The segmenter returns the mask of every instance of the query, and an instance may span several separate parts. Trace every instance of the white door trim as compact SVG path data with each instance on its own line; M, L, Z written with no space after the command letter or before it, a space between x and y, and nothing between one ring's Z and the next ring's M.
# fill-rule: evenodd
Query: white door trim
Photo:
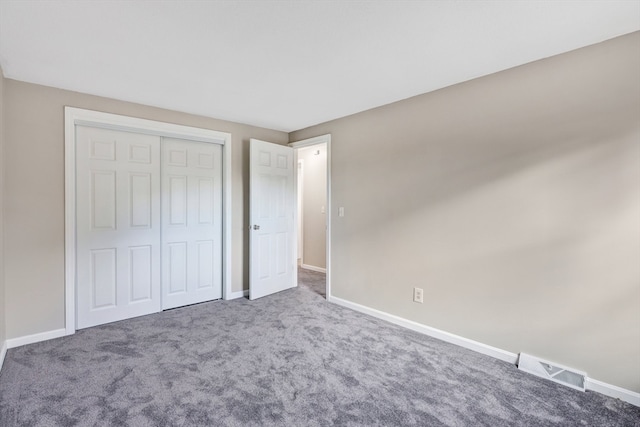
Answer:
M290 147L294 148L296 153L295 160L297 163L297 149L324 143L326 143L327 151L327 197L326 220L326 300L331 302L331 230L332 208L331 185L331 134L327 134L290 143L289 144Z
M300 243L304 242L303 236L304 232L303 214L301 216L301 211L303 208L303 192L304 180L302 179L304 175L304 159L297 159L297 152L295 152L295 156L298 166L296 180L296 194L297 198L296 215L296 223L298 234L296 242L297 244L297 251L299 255L298 259L304 264L304 245Z
M66 335L74 334L76 329L76 262L76 191L75 154L76 126L80 125L127 131L202 142L221 144L223 149L223 299L232 298L231 281L231 173L231 134L223 132L125 116L65 106L65 280L65 329Z

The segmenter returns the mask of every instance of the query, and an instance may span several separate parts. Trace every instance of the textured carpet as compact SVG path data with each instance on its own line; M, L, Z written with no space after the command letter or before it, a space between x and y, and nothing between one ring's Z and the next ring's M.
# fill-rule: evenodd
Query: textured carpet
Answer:
M206 426L333 426L383 425L458 426L616 426L640 424L640 409L593 392L582 393L518 371L515 366L419 334L326 302L311 288L303 286L252 302L245 299L207 303L78 331L75 335L9 350L0 377L0 424L4 426L106 426Z
M308 269L298 268L298 280L301 285L308 288L315 293L326 299L326 275L323 273L316 272Z

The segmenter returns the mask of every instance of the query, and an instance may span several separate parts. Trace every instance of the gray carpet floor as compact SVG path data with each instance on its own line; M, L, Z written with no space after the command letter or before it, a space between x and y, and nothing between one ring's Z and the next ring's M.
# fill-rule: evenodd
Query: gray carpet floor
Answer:
M298 280L301 285L309 289L313 292L325 298L326 298L326 278L325 274L301 268L298 268Z
M469 351L332 304L322 298L322 274L301 271L302 286L254 301L245 299L210 302L83 330L75 335L9 350L0 377L0 425L5 426L394 426L640 426L640 408L593 392L580 392L518 371L515 366Z

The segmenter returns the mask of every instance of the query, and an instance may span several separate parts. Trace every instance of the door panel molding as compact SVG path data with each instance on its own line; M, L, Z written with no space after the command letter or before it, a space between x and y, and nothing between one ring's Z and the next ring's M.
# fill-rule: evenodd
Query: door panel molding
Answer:
M65 174L65 335L75 334L76 326L76 182L76 126L84 126L153 135L162 137L217 144L222 145L223 188L222 249L223 299L231 299L234 295L231 288L231 166L232 137L230 133L120 115L66 106L65 111L65 158L64 162ZM129 161L145 163L147 155L146 147L131 147ZM93 147L93 155L104 158L112 155L108 144L98 144Z

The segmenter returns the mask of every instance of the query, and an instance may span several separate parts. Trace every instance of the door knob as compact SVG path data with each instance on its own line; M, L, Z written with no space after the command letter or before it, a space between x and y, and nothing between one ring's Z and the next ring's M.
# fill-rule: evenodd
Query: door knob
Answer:
M255 230L259 230L260 228L260 226L258 225L254 225L253 228Z

